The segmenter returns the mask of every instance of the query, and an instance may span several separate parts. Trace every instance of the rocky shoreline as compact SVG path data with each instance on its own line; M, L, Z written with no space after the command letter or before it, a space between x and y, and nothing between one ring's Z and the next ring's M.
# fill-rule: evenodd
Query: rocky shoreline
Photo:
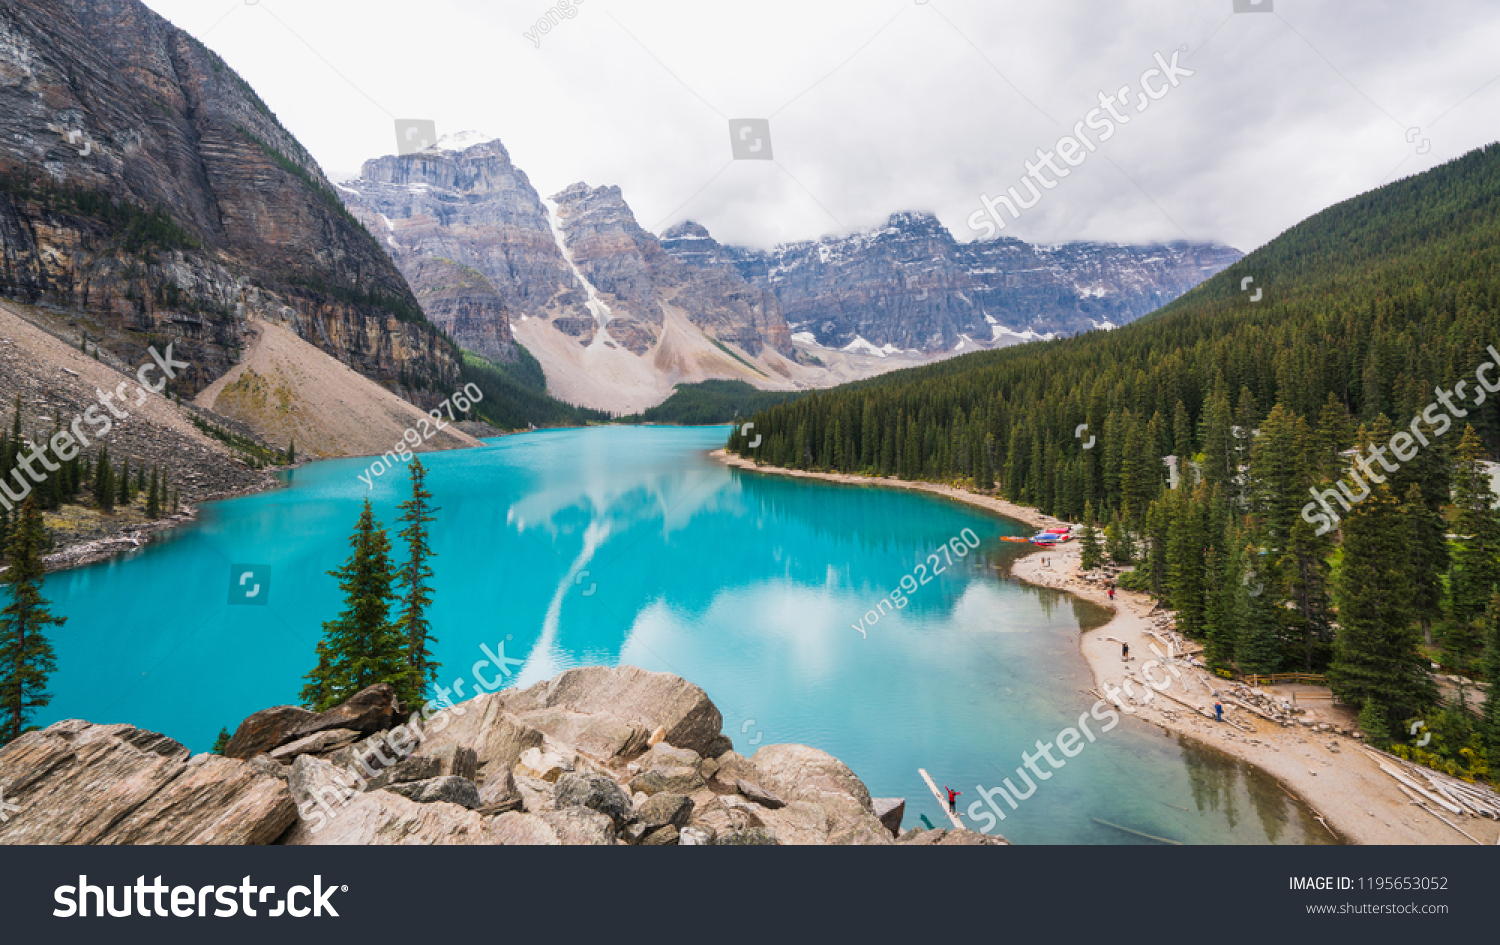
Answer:
M196 754L166 736L130 727L69 720L26 734L0 750L0 775L14 813L0 825L0 844L589 845L1008 845L1004 839L967 830L901 830L905 800L873 798L856 774L832 755L804 745L767 745L745 758L722 730L722 715L702 689L674 675L623 666L576 668L524 689L493 690L451 707L404 711L387 685L372 686L323 714L288 705L262 710L243 721L222 755Z

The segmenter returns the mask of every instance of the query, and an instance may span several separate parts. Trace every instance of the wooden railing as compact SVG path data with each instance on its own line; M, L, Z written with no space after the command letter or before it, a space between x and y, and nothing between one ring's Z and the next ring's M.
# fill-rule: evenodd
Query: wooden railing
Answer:
M1327 685L1326 676L1319 674L1297 673L1277 673L1273 674L1247 674L1242 676L1242 680L1251 685L1273 685L1293 683L1313 685Z

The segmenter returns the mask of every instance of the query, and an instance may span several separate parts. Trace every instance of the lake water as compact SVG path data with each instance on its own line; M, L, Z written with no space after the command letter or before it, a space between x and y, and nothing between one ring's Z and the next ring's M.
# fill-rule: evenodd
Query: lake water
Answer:
M424 456L439 512L433 535L436 599L432 612L443 679L467 678L484 645L525 661L512 678L523 686L572 666L625 663L682 676L702 686L720 709L737 750L748 755L760 744L798 742L824 749L846 762L877 796L907 797L906 827L947 823L916 769L962 791L960 811L1014 771L1039 739L1050 742L1095 702L1078 635L1105 620L1104 610L1055 591L1022 586L997 568L1028 548L997 540L1028 529L959 504L904 491L836 485L730 470L705 455L724 441L728 428L606 428L532 433L487 441L484 448ZM198 521L129 556L48 578L45 592L70 622L53 636L59 667L42 725L67 717L133 724L168 734L200 751L254 710L296 701L324 622L340 610L339 591L326 571L343 563L365 489L366 460L316 463L287 474L287 489L205 506ZM1130 831L1190 843L1323 843L1327 833L1267 775L1220 753L1128 719L1071 758L995 829L1019 843L1152 843ZM390 524L408 485L399 469L373 482L377 516ZM929 579L862 632L854 626L909 575ZM254 564L261 605L233 604L232 567ZM919 568L939 546L964 533L980 547L973 553L945 556L935 577Z

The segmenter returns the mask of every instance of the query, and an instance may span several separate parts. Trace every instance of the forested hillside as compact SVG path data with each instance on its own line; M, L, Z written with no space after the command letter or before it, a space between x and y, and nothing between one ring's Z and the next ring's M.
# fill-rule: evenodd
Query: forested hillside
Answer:
M710 380L696 383L675 385L673 395L663 403L648 409L636 416L620 418L622 422L635 422L692 425L726 423L749 416L770 406L802 396L802 392L762 391L742 381L732 380Z
M1451 700L1437 726L1428 659L1490 681L1500 677L1500 530L1482 461L1500 450L1500 421L1491 396L1500 386L1500 352L1500 216L1500 146L1491 145L1426 173L1346 201L1303 222L1162 311L1120 330L974 355L882 377L766 409L753 418L762 445L752 451L736 429L729 450L775 465L956 482L1078 521L1093 519L1108 527L1108 555L1138 567L1132 577L1177 609L1179 629L1205 641L1209 663L1226 671L1326 670L1336 695L1363 710L1362 724L1377 743L1405 736L1409 721L1422 717L1438 732L1425 752L1466 773L1487 777L1481 742L1500 771L1500 720L1490 699L1479 722ZM1179 456L1177 477L1164 460Z

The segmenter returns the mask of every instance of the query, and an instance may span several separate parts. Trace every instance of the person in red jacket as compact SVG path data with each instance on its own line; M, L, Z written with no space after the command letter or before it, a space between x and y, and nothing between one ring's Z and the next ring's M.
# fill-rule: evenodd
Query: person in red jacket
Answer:
M963 792L957 792L953 790L945 785L944 788L947 793L950 813L956 813L956 797L960 795Z

